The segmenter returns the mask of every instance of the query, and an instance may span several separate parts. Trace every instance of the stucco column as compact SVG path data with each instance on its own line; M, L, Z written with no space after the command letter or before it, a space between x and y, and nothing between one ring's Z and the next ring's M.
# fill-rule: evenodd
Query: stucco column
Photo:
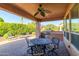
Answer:
M36 22L36 38L39 38L40 34L40 22Z
M59 27L60 31L62 31L62 23Z
M69 40L71 44L71 13L69 11Z

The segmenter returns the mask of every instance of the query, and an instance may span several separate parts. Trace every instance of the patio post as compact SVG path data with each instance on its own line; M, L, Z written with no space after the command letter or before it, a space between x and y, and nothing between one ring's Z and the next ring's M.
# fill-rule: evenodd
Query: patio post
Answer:
M71 44L71 13L69 11L69 40Z
M40 22L36 22L36 38L39 38L40 34Z

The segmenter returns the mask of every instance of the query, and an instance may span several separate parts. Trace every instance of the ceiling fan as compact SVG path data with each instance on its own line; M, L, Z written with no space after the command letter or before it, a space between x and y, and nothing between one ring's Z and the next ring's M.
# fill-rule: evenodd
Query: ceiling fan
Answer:
M51 13L51 11L47 10L42 7L42 4L39 4L39 6L35 14L34 13L34 17L39 14L44 17L46 16L46 13Z

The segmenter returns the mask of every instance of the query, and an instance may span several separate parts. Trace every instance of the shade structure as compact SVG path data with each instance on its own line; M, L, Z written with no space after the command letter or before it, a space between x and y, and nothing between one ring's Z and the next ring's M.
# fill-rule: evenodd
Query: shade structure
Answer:
M39 7L40 3L8 3L4 4L6 3L1 3L0 5L0 9L2 9L10 12L23 17L28 18L32 20L39 21L39 22L46 21L60 20L61 20L65 17L66 17L69 11L70 11L74 4L66 3L41 3L43 9L44 8L46 10L50 11L50 13L45 13L45 17L44 17L39 14L35 17L34 16L34 15L37 11Z

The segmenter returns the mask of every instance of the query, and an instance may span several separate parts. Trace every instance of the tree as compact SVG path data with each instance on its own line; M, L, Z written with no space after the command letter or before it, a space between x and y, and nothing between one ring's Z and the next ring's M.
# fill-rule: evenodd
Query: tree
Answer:
M5 22L0 22L0 36L4 36L5 35L5 36L8 36L8 34L11 34L12 36L16 36L16 35L25 35L26 33L32 33L32 32L35 32L36 29L35 29L35 23L32 22L32 23L28 23L29 24L5 23ZM7 34L7 33L9 33ZM6 35L5 34L6 34Z
M23 17L21 17L21 24L23 24Z
M46 29L44 30L51 30L58 31L59 30L58 27L52 24L49 24L42 27Z
M71 28L73 32L78 32L79 34L79 23L72 23L71 26L72 24L72 28Z
M4 22L3 18L0 17L0 22Z

